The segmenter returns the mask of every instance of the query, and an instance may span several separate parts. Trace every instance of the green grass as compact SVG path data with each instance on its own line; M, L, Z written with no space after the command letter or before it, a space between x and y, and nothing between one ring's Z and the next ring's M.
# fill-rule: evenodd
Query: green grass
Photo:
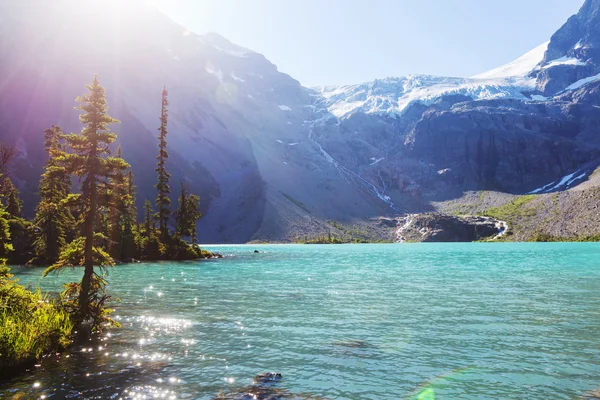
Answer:
M510 202L501 206L489 208L482 213L483 215L502 220L506 220L513 221L525 217L530 217L536 215L536 208L526 206L533 201L537 196L535 195L524 195L526 196L521 196Z
M43 355L66 348L71 343L71 335L74 324L69 313L48 297L42 294L39 289L33 293L10 279L6 268L4 275L0 270L0 374L7 374L26 366L38 359Z
M573 237L561 237L555 236L542 232L537 232L527 241L534 242L600 242L600 235L577 236Z

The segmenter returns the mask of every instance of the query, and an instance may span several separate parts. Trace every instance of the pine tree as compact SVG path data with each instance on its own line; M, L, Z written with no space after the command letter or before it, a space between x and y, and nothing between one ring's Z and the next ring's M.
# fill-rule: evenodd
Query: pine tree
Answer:
M189 231L190 237L192 243L197 243L197 221L201 218L202 214L200 211L200 196L193 194L188 195L188 207L190 218L190 227Z
M20 218L22 209L22 201L19 197L19 191L13 184L11 179L7 179L6 183L7 187L6 211L10 216Z
M127 195L125 199L125 212L123 216L120 243L121 241L121 260L128 261L138 256L138 246L139 240L137 237L136 225L137 217L137 210L135 204L135 190L133 174L131 168L128 172L126 179Z
M142 242L142 258L149 260L156 260L163 259L166 253L166 247L160 240L156 233L154 221L154 216L152 213L152 209L150 201L146 199L145 206L145 219L144 223L145 227L145 233Z
M76 321L79 326L93 317L92 325L88 329L95 329L98 321L94 312L101 312L103 303L106 299L104 292L105 280L93 270L95 262L102 268L112 264L112 258L93 243L97 238L98 204L99 188L106 184L108 178L112 178L116 174L129 166L122 159L110 156L109 145L116 140L116 135L108 130L108 125L119 121L107 115L107 108L105 90L99 82L96 74L91 85L85 85L89 92L75 100L80 104L75 108L84 112L79 119L84 125L80 134L70 134L62 136L71 152L62 154L59 159L69 172L79 177L82 183L81 190L83 201L82 221L83 241L77 240L68 247L67 252L61 255L59 262L46 270L45 274L69 265L78 265L80 258L72 256L83 249L84 273L76 295L78 299L77 308L78 313Z
M188 194L187 185L181 180L181 189L179 197L179 206L175 213L177 224L176 234L179 238L186 237L190 237L193 243L195 243L197 239L196 224L198 220L202 215L200 211L199 204L200 200L199 196L192 194Z
M5 209L3 205L0 204L0 268L6 264L6 260L10 253L13 249L11 242L11 237L9 224L8 220L10 216L8 214Z
M158 181L155 187L158 192L156 201L157 215L162 242L167 244L169 235L168 228L168 223L170 212L169 210L171 201L169 196L171 192L169 183L170 175L166 170L166 161L168 157L166 135L167 137L168 109L167 91L164 87L162 94L162 103L160 120L161 124L159 129L159 152L157 156L158 161L156 171L158 174Z
M154 229L154 225L152 213L152 206L150 201L146 200L144 205L145 219L144 225L145 227L145 236L148 240L150 238L151 234Z
M9 222L10 216L2 202L0 202L0 267L5 265L7 258L13 249L11 238L10 227ZM7 185L10 181L9 170L10 164L16 154L14 148L3 143L0 143L0 197L4 197L8 194L7 189ZM0 275L8 274L3 269L0 269Z
M187 192L187 187L182 180L180 183L180 194L178 198L179 204L179 208L175 211L176 225L176 233L179 238L186 236L187 228L188 211Z
M128 186L127 178L123 169L118 169L108 181L108 195L107 204L108 208L109 236L109 254L114 258L121 259L123 246L122 237L125 218L128 211L129 199ZM119 145L115 157L122 160L122 151Z
M38 262L52 264L57 261L62 249L66 244L69 234L75 230L75 220L70 211L67 199L69 198L71 187L71 179L65 167L60 165L57 159L64 153L59 141L63 134L59 126L54 126L44 131L44 145L49 157L40 181L39 188L40 203L36 209L36 213L33 223L35 228L34 251L36 258L30 262Z

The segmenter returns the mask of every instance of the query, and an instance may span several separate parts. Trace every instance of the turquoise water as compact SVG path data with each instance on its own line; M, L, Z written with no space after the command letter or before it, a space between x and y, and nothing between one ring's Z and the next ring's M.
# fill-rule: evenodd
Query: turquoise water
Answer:
M121 299L115 314L124 327L112 330L102 342L74 349L70 354L49 358L34 372L0 386L0 399L24 392L28 398L137 398L159 396L181 399L209 399L219 393L244 389L259 372L274 371L284 375L278 386L305 397L339 399L573 399L589 398L600 385L600 244L482 244L471 244L210 246L227 257L222 260L180 263L155 263L118 266L111 271L111 291ZM80 269L40 281L41 269L13 268L23 283L39 284L48 289L81 274Z

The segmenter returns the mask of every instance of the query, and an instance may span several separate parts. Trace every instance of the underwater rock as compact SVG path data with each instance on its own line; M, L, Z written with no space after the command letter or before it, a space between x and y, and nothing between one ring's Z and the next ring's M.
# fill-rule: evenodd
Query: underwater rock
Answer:
M325 400L321 397L317 397L303 394L294 394L287 390L273 387L275 385L282 379L282 375L280 373L268 372L257 375L253 380L254 384L237 391L226 393L221 392L211 400L281 400L285 399L302 400L318 399Z

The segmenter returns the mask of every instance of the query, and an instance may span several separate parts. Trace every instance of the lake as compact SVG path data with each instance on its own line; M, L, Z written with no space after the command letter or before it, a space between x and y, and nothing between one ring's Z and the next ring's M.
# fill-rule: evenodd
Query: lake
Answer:
M226 256L221 260L176 263L172 262L132 264L115 267L110 271L111 293L120 298L115 315L123 328L111 330L100 342L74 348L68 353L45 359L37 370L0 385L0 399L20 395L24 398L147 398L210 399L220 393L243 391L258 373L271 371L283 374L277 386L305 398L354 399L569 399L593 398L591 393L600 387L600 243L464 243L460 244L310 245L251 245L206 247ZM80 268L40 280L42 269L12 267L23 284L41 285L45 290L59 290L60 283L81 278Z

